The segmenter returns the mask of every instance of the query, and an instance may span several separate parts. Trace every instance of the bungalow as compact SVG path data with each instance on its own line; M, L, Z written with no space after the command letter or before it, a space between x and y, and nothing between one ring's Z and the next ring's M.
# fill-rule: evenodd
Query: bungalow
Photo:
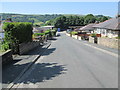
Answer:
M94 29L94 27L93 26L97 24L94 23L90 23L92 24L89 24L81 28L80 29L81 32L84 32L89 33L87 34L93 33Z
M120 20L120 17L115 17L117 18L113 18L105 21L101 23L97 24L94 26L92 27L96 28L94 30L95 33L100 34L101 34L102 37L107 37L111 38L118 37L120 33L120 22L119 24Z
M42 33L47 30L49 29L53 29L55 27L53 26L44 26L40 27L33 27L33 32L36 33Z
M43 30L53 29L55 27L53 26L41 26L41 28L45 29Z
M84 26L70 26L67 28L74 31L78 31L79 29L80 28Z

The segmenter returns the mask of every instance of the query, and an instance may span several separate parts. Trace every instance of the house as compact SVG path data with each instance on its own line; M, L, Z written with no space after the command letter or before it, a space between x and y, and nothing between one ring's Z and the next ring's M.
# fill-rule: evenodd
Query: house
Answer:
M84 26L70 26L67 28L73 31L78 31L79 29L80 28Z
M101 23L97 24L93 26L94 28L94 32L98 34L101 34L102 37L107 37L111 38L118 37L120 34L120 22L119 24L120 20L120 17L114 17L116 18L112 18Z
M94 27L93 26L97 24L94 23L90 23L92 24L89 24L81 28L80 29L81 32L84 32L89 33L87 34L93 33L94 29Z
M33 33L43 33L45 30L43 28L37 27L33 27Z
M53 26L41 26L41 28L45 29L43 30L53 29L55 27Z

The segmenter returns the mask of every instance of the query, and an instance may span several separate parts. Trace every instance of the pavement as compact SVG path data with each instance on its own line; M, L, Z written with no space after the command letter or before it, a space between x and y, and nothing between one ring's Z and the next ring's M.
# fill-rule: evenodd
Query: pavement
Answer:
M41 56L22 76L17 82L13 82L14 84L12 88L118 88L118 63L117 50L110 49L108 50L104 47L91 44L87 42L77 40L72 38L65 35L65 33L61 33L60 32L61 36L55 38L52 42L50 46Z
M13 57L13 61L8 63L9 64L5 64L2 68L2 82L3 88L8 88L12 87L13 83L11 82L15 81L14 82L18 80L24 73L26 71L28 70L26 69L30 69L29 68L41 55L50 45L52 43L49 41L47 42L44 43L44 44L37 47L33 50L32 50L29 52L23 55L14 55Z

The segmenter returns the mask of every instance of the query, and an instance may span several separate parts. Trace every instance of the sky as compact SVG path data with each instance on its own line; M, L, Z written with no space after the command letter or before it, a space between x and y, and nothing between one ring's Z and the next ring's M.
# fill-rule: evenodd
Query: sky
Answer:
M100 15L104 15L114 17L117 15L118 11L118 2L4 2L0 3L2 4L2 9L0 9L0 13L10 13L27 14L77 14L84 15L89 14Z

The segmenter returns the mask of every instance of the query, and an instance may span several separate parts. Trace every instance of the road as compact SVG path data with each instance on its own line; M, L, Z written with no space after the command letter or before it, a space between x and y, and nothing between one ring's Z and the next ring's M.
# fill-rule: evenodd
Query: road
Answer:
M117 57L113 55L97 49L89 46L90 45L84 45L86 44L82 41L79 41L67 36L63 33L60 34L62 35L53 40L51 45L46 51L37 61L22 77L14 86L13 88L117 88L118 86L118 59Z

